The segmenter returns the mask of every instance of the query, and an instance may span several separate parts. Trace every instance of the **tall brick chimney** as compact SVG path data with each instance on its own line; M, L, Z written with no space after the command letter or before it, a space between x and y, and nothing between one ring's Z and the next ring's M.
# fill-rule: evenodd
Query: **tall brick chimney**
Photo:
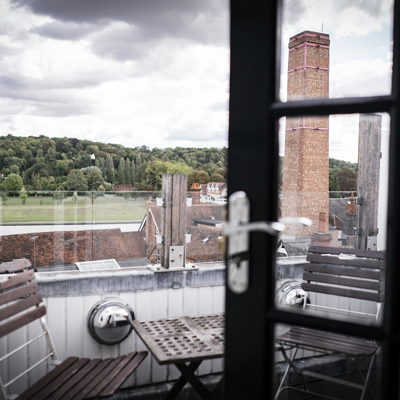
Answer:
M308 236L319 229L319 217L321 212L329 213L329 116L299 116L297 117L287 117L286 124L285 155L284 159L282 216L300 216L310 218L314 224L310 227L304 228L289 228L288 233ZM305 31L292 37L289 42L288 93L288 101L329 97L329 35L317 32ZM328 228L326 223L326 233Z

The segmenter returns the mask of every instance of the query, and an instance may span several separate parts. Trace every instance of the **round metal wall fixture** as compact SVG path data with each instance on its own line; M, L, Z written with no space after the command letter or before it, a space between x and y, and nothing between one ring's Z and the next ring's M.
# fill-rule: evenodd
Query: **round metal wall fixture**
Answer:
M129 304L118 298L107 298L96 303L89 312L87 322L89 332L94 339L101 344L112 345L120 343L128 337L133 329L130 322L136 319L133 311Z

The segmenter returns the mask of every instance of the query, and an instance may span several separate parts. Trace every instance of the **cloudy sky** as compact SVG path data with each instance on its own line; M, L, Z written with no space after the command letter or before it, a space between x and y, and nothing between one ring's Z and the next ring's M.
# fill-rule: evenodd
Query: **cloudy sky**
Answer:
M151 147L202 146L222 147L227 144L229 86L229 0L0 0L0 134L24 136L42 134L53 137L74 137L133 146L147 145ZM390 93L392 0L285 0L282 43L282 82L281 99L286 99L287 42L291 36L304 30L322 30L331 36L330 97L386 94ZM330 157L355 161L358 129L357 115L330 118Z

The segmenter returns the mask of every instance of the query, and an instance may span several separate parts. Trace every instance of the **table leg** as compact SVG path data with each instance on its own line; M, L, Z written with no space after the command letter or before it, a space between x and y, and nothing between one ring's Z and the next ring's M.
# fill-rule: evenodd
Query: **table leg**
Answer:
M184 363L178 363L180 364L175 364L178 369L180 370L182 374L192 386L200 395L204 400L208 398L209 397L211 393L209 391L194 373L190 367Z
M184 375L183 373L173 386L172 388L169 392L165 400L172 400L176 398L176 397L180 392L188 381L188 380ZM188 366L184 364L191 372L193 375L201 363L203 361L197 361L195 362L190 362ZM178 365L182 365L180 364L175 364L175 366L179 369Z

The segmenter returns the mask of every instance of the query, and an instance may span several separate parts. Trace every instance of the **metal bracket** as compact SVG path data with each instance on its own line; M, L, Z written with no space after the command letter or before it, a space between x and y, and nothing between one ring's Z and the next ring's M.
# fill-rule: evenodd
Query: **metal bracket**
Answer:
M156 198L156 206L159 207L163 207L165 206L164 201L164 199L162 198ZM186 201L186 205L187 207L191 207L192 205L192 198L187 198Z
M156 241L155 239L156 244L163 244L164 240L164 237L161 235L156 235L155 237Z
M359 205L363 205L363 198L359 197L355 197L354 204Z

